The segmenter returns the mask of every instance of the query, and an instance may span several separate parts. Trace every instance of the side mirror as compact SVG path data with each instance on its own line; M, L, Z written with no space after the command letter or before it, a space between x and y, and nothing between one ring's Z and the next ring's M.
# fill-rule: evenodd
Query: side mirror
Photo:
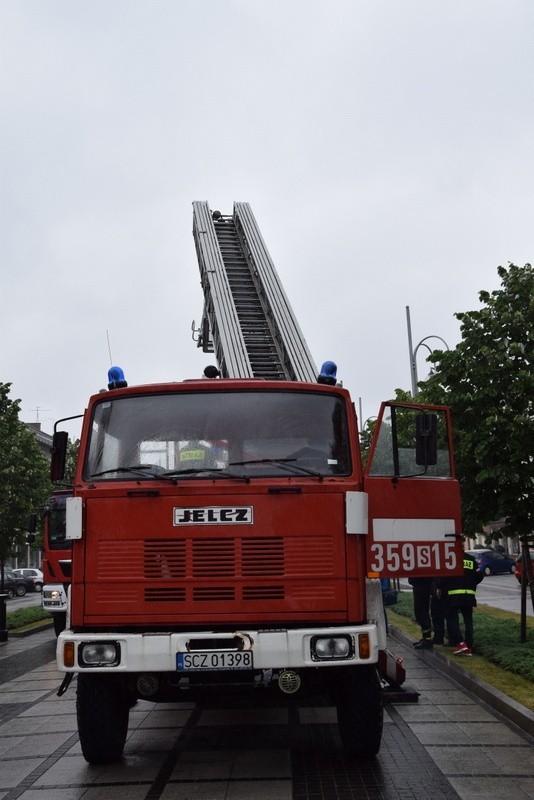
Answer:
M416 418L416 464L422 466L432 466L437 464L437 414L421 413Z
M37 522L38 518L36 513L31 513L28 519L26 544L32 544L35 542L37 527Z
M29 516L28 520L27 531L31 534L35 534L37 530L37 521L38 517L36 513L32 512Z
M68 440L68 433L64 431L56 431L53 435L51 457L50 476L52 481L58 481L63 479L65 474L66 459Z

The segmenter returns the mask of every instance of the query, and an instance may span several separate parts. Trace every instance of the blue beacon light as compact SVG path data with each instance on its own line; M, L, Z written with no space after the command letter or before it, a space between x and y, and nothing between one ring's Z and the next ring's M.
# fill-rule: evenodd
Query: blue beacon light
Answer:
M123 372L122 368L116 366L112 366L108 371L108 389L114 389L127 387L128 385Z
M336 384L337 369L337 365L332 361L325 361L321 367L320 375L318 377L317 382L332 385Z

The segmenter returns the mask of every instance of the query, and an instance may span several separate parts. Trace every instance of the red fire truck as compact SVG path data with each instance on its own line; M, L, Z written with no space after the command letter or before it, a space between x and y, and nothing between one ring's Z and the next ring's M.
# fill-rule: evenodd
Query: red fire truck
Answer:
M65 628L67 607L67 592L71 579L71 556L72 542L65 537L66 501L67 497L72 496L72 490L56 490L48 500L44 510L43 521L43 555L42 568L45 582L42 593L42 607L51 613L53 618L55 631L57 635Z
M130 387L118 367L109 371L109 390L91 396L85 414L72 496L66 499L66 538L72 542L72 570L67 627L58 637L57 661L67 680L77 672L77 720L83 756L92 764L120 759L127 734L129 709L137 697L166 702L186 699L220 685L260 692L276 686L282 694L328 692L337 708L340 735L345 749L357 755L375 755L381 745L382 699L377 663L387 644L379 577L451 575L461 571L461 526L459 492L454 470L448 409L397 403L383 403L364 471L356 413L348 391L337 384L331 363L318 375L304 345L294 343L299 332L271 266L266 271L262 240L241 203L230 220L198 203L195 209L195 235L207 306L198 341L209 353L211 336L219 367L208 372L213 378ZM261 319L268 319L272 342L259 334L257 320L247 325L252 287L233 275L235 230L254 284L259 275L267 289L260 291ZM51 477L62 480L68 435L55 432ZM280 336L272 328L278 320L284 327Z

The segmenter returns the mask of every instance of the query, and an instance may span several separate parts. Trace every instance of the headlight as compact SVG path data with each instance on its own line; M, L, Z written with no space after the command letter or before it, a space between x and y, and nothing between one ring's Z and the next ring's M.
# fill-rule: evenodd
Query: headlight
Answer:
M57 590L48 591L48 590L43 592L43 597L50 600L59 600L61 597L61 592Z
M341 636L321 636L313 637L311 641L311 655L313 660L343 660L351 658L354 652L353 640L351 636L343 635Z
M78 658L80 665L84 667L117 666L120 662L120 646L118 642L99 642L83 643L79 645Z

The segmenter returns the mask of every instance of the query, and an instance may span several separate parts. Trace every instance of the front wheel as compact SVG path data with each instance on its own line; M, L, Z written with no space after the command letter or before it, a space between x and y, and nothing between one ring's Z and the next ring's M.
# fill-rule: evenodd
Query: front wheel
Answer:
M340 679L336 697L338 726L341 739L344 749L353 755L360 757L371 757L376 755L380 748L383 724L382 690L378 674L374 664L369 666L349 667L340 671Z
M35 591L39 593L42 592L43 583L35 583Z
M17 586L16 590L16 594L18 597L22 597L25 596L26 592L26 587L23 585L19 585L21 586Z
M129 702L125 691L124 682L121 676L101 674L78 674L76 703L78 730L83 756L88 763L93 764L110 763L121 759L127 735L129 712Z
M491 569L489 567L485 567L484 572L485 575L487 576L491 575Z
M510 567L510 572L511 574L515 574L516 572L516 566L515 564Z

